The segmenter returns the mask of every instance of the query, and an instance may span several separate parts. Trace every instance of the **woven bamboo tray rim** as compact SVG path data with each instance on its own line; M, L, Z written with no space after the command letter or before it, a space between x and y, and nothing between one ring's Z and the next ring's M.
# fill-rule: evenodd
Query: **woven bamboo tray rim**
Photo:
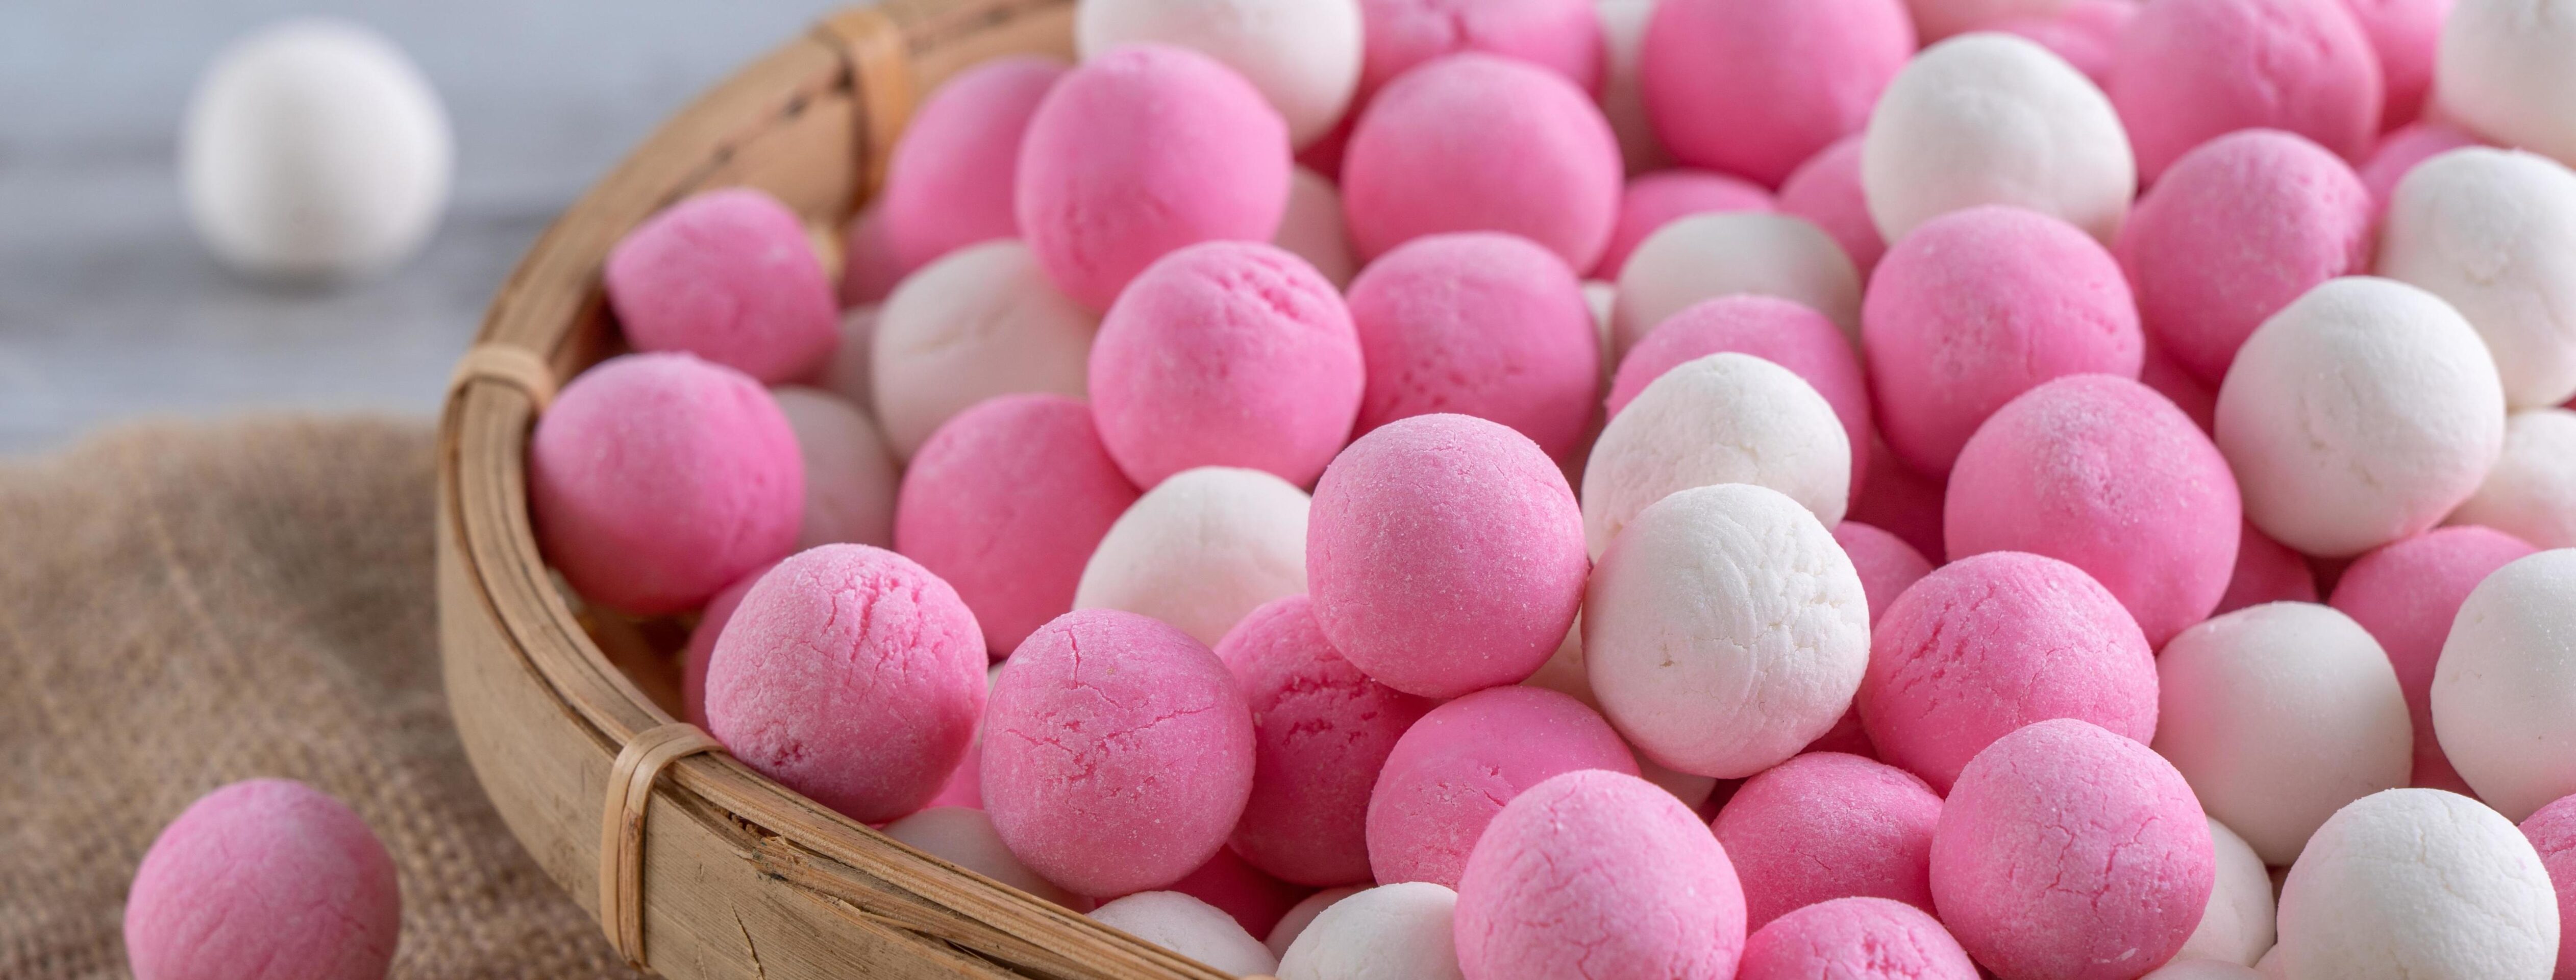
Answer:
M633 225L689 192L742 183L763 188L810 220L835 227L871 193L915 95L977 60L1012 52L1070 53L1072 0L891 0L838 13L729 78L666 123L543 233L497 294L445 406L438 446L440 639L452 712L478 777L512 829L553 879L594 915L600 910L602 800L621 748L673 720L619 670L548 575L525 504L527 436L558 381L619 350L597 276L608 249ZM654 970L683 980L817 976L1215 979L1223 974L901 844L798 796L718 752L673 761L644 804L642 950Z

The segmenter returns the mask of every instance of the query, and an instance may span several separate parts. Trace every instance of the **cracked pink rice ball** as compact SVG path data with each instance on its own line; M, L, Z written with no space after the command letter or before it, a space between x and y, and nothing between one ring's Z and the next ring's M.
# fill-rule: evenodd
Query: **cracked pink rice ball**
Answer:
M1053 57L1021 56L992 59L963 71L941 84L916 108L891 152L879 198L888 244L901 269L917 269L958 248L987 240L1018 237L1018 221L1014 205L1022 140L1041 101L1070 67Z
M2158 0L2143 7L2122 33L2106 88L2134 147L2141 184L2153 184L2170 165L2204 142L2236 130L2264 127L2286 130L2309 138L2349 161L2367 155L2379 131L2385 83L2371 42L2342 0Z
M222 980L253 976L270 980L382 980L397 947L401 902L394 862L370 828L344 803L303 783L281 779L253 779L224 786L197 800L160 832L143 858L128 892L122 921L126 955L137 980Z
M1575 620L1589 570L1582 516L1559 468L1530 440L1498 424L1462 415L1438 414L1404 419L1364 436L1338 457L1316 485L1307 534L1307 570L1315 617L1334 648L1367 675L1397 691L1446 699L1526 679L1548 660Z
M839 311L834 291L800 219L776 199L759 190L737 187L702 192L688 197L632 229L609 253L602 272L603 285L624 336L640 352L688 352L772 384L804 377L822 366L839 344Z
M1275 600L1255 610L1226 635L1215 649L1247 694L1255 731L1254 776L1250 798L1231 838L1231 848L1254 866L1288 881L1315 887L1366 883L1371 876L1365 829L1369 800L1379 773L1400 737L1435 703L1373 682L1331 646L1315 619L1310 598L1300 595Z
M867 545L825 545L788 558L759 579L741 599L716 642L705 684L709 732L744 764L860 822L883 822L916 811L937 795L972 743L986 701L985 644L971 614L949 586L908 558Z
M1640 76L1646 108L1662 143L1685 164L1741 175L1765 186L1776 186L1803 163L1839 139L1863 129L1881 92L1916 51L1916 30L1901 0L1659 0L1644 39Z
M1759 929L1782 916L1823 901L1860 895L1892 900L1928 911L1933 905L1928 863L1934 829L1940 819L1942 800L1924 781L1894 766L1843 753L1811 751L1748 779L1718 812L1712 828L1734 864L1743 892L1749 927Z
M1945 794L1969 760L1997 739L2032 723L2055 718L2079 718L2144 744L2154 736L2159 702L2157 668L2143 633L2114 596L2077 567L2056 559L2009 551L1978 554L1936 569L1897 599L1879 620L1873 635L1871 658L1857 700L1865 728L1882 759L1908 769Z
M2001 980L2130 980L2171 960L2194 930L2215 886L2215 849L2206 818L2182 775L2143 744L2082 720L2056 719L2027 726L1991 744L1964 769L1945 802L1931 849L1931 885L1941 919L1970 953Z
M1633 754L1604 719L1570 696L1538 687L1508 686L1483 690L1434 707L1404 733L1380 770L1369 804L1366 835L1374 879L1382 884L1424 880L1455 888L1471 853L1497 813L1515 796L1551 777L1576 770L1605 769L1631 776L1638 772ZM1668 792L1654 789L1665 801L1679 805Z
M1012 853L1046 879L1081 895L1108 896L1160 888L1181 880L1216 855L1237 823L1253 785L1256 742L1252 717L1241 687L1214 653L1184 632L1147 617L1108 609L1084 609L1061 616L1033 633L1003 665L985 720L981 766L984 806Z
M1582 283L1555 254L1523 238L1489 231L1431 235L1406 243L1373 262L1350 285L1347 299L1360 344L1367 380L1355 426L1360 436L1400 419L1445 412L1495 421L1523 434L1555 460L1575 454L1593 417L1603 351Z
M793 429L769 391L738 371L684 354L624 354L577 375L538 421L528 449L529 507L545 557L585 599L637 615L660 615L693 609L752 570L783 557L794 547L803 519L806 480Z
M1358 116L1341 169L1346 226L1362 260L1372 260L1411 239L1444 232L1503 231L1527 237L1557 254L1572 269L1592 269L1606 248L1618 216L1624 174L1614 134L1600 110L1582 90L1543 68L1493 55L1472 53L1449 56L1406 74L1377 95Z
M2152 648L2210 616L2233 576L2243 516L2235 480L2213 441L2173 404L2137 381L2106 375L2075 375L2048 382L2021 395L1990 417L1964 448L1951 474L1945 512L1945 538L1951 559L1997 550L2027 552L2069 561L2107 589L2129 610Z
M1503 806L1473 850L1459 879L1454 935L1461 971L1466 980L1558 980L1577 977L1721 980L1733 976L1745 941L1745 909L1727 853L1690 810L1655 785L1624 773L1578 770L1543 781Z
M1062 76L1039 104L1021 141L1015 201L1019 230L1050 279L1068 296L1090 309L1107 309L1127 284L1164 255L1193 244L1214 240L1269 241L1287 209L1292 164L1286 122L1250 83L1217 61L1191 50L1159 45L1134 45L1091 60Z
M1980 973L1958 942L1933 916L1912 905L1876 898L1856 897L1837 899L1802 908L1761 927L1747 938L1736 980L1978 980Z

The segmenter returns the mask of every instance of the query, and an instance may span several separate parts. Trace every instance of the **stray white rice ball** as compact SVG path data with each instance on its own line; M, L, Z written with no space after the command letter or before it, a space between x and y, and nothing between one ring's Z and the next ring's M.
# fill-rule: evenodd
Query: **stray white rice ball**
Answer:
M2509 405L2519 408L2560 405L2576 393L2576 171L2537 154L2471 147L2441 154L2409 170L2391 193L2381 234L2376 272L2423 288L2451 304L2483 338L2494 357ZM2576 0L2571 0L2566 16L2576 22ZM2576 48L2568 49L2565 60L2576 64Z
M2284 974L2290 980L2549 980L2555 967L2560 925L2553 888L2537 852L2511 821L2475 800L2439 789L2392 789L2352 803L2322 826L2290 871L2280 898L2278 927Z
M1850 708L1870 658L1871 638L1865 593L1853 564L1819 518L1789 496L1758 486L1732 483L1687 489L1664 497L1638 514L1600 557L1587 586L1582 644L1588 679L1607 719L1645 756L1673 770L1716 778L1746 778L1787 760L1834 726Z
M1080 56L1088 61L1116 48L1139 43L1157 43L1193 49L1235 70L1260 91L1287 122L1292 142L1300 148L1331 131L1349 108L1360 79L1363 55L1363 20L1358 0L1082 0L1076 7L1075 39Z
M2260 980L2263 975L2252 967L2227 961L2194 956L2187 951L2155 971L2145 975L2141 980Z
M1233 976L1269 974L1277 967L1277 960L1263 944L1254 938L1230 915L1197 898L1177 892L1151 891L1132 894L1103 904L1088 914L1096 921L1199 962Z
M1048 882L1017 859L1003 843L983 809L959 806L945 806L925 809L890 823L882 830L888 837L1034 896L1077 911L1089 906L1089 901Z
M1453 923L1457 896L1451 889L1431 882L1409 882L1369 888L1330 906L1292 943L1279 962L1278 980L1459 980L1462 976L1454 946Z
M2576 0L2458 0L2444 21L2436 57L2434 88L2440 114L2500 144L2523 146L2576 166L2576 93Z
M270 26L235 42L217 57L195 88L182 126L179 166L188 210L201 241L224 262L250 274L283 278L337 278L380 272L406 260L430 238L446 205L455 160L450 124L436 93L409 58L392 42L366 26L335 20L302 18Z
M1842 248L1821 228L1801 217L1765 212L1725 212L1690 216L1668 223L1643 240L1618 273L1610 349L1622 355L1667 318L1705 300L1736 294L1768 295L1803 304L1827 316L1857 345L1862 291L1860 276Z
M2276 601L2242 609L2190 626L2167 643L2157 656L2160 707L2152 747L2181 771L2209 816L2225 821L2268 864L2289 865L2315 829L2348 803L2382 790L2408 785L2414 760L2412 728L2401 687L2389 657L2370 634L2344 613L2324 604Z
M2004 21L2019 18L2043 19L2053 17L2068 4L2068 0L1907 0L1920 39L1926 44L1962 33L1988 27Z
M2275 894L2267 865L2239 835L2214 818L2207 820L2214 847L2214 887L2201 921L2177 955L2177 960L2204 959L2250 967L2275 945Z
M1290 196L1273 244L1303 259L1337 287L1346 289L1358 271L1358 263L1347 235L1340 195L1332 182L1303 166L1293 168Z
M1320 891L1308 896L1292 907L1273 928L1265 943L1274 956L1283 956L1296 939L1323 911L1339 901L1366 889L1360 886L1345 886Z
M833 543L857 543L892 548L892 522L901 473L872 421L855 406L826 391L798 386L784 386L772 391L797 440L805 471L806 499L797 550Z
M1077 586L1074 609L1114 608L1158 619L1213 647L1248 613L1271 600L1307 592L1306 540L1311 497L1268 472L1230 467L1200 467L1174 475L1143 495L1113 524L1086 565Z
M1657 0L1596 0L1595 9L1601 25L1606 55L1601 108L1616 137L1626 172L1632 175L1672 166L1671 157L1660 141L1645 110L1639 74L1643 39Z
M2221 384L2215 410L2215 439L2239 481L2246 518L2272 538L2304 554L2349 557L2430 528L2475 491L2502 452L2506 407L2496 368L2482 340L2449 304L2416 287L2385 279L2350 276L2321 283L2264 322L2245 342Z
M992 396L1020 393L1048 393L1083 399L1087 393L1088 361L1099 318L1061 293L1044 274L1028 246L1014 239L979 244L953 251L907 277L880 308L875 324L871 368L876 417L893 451L906 461L947 419Z
M2018 206L2065 220L2106 243L2114 239L2137 189L2136 165L2126 132L2106 95L2077 69L2033 41L2000 33L1974 33L1945 40L1921 52L1899 72L1882 95L1866 128L1862 152L1862 181L1870 214L1886 242L1895 243L1916 227L1950 211L1991 204Z
M1841 521L1848 503L1850 464L1849 440L1831 406L1804 379L1772 362L1728 351L1685 363L1657 378L1605 426L1586 464L1579 497L1590 551L1597 559L1634 516L1672 493L1694 487L1731 483L1751 484L1782 492L1828 526Z
M2502 531L2543 549L2576 547L2576 413L2561 409L2533 409L2510 415L2501 458L2475 493L2449 516L2449 523L2481 525Z
M2461 606L2436 664L2429 697L2433 723L2443 751L2476 794L2510 819L2520 821L2544 805L2576 792L2576 548L2543 551L2509 563L2480 582Z

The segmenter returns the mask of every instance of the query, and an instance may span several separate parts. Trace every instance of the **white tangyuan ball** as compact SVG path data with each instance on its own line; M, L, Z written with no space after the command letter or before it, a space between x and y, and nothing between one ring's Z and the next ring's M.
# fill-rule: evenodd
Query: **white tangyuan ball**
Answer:
M1040 898L1078 911L1088 906L1089 901L1054 885L1026 867L1008 850L983 809L961 806L941 806L924 809L886 825L883 832L893 839Z
M1754 484L1785 494L1829 527L1843 519L1848 503L1851 457L1848 438L1830 405L1802 378L1775 363L1740 353L1721 352L1676 366L1652 382L1605 427L1585 465L1579 498L1590 552L1597 558L1635 515L1672 493L1695 487L1732 483Z
M1765 212L1727 212L1695 215L1670 222L1642 241L1619 271L1611 316L1610 353L1623 354L1669 317L1710 298L1739 294L1772 296L1810 306L1834 322L1857 345L1863 284L1848 256L1829 234L1805 218Z
M2433 723L2444 754L2479 797L2517 822L2553 800L2576 792L2576 549L2557 549L2526 556L2495 571L2475 587L2459 609L2437 662L2429 696Z
M1973 33L1945 40L1923 51L1892 80L1873 112L1862 143L1862 181L1870 214L1887 242L1896 242L1922 223L1949 212L1989 204L2017 206L2059 218L2108 243L2117 233L2137 189L2136 163L2125 130L2107 96L2077 69L2033 41L1998 33Z
M2511 821L2475 800L2442 790L2413 788L2383 791L2346 806L2321 827L2289 872L2280 897L2278 927L2283 975L2291 980L2549 980L2555 966L2560 926L2552 885L2536 850Z
M1453 925L1457 896L1451 889L1435 883L1418 881L1378 886L1350 896L1329 906L1290 944L1279 962L1278 980L1458 980L1462 976L1454 946Z
M2434 88L2442 115L2503 145L2520 145L2576 166L2576 70L2576 0L2460 0L2445 19L2436 57Z
M188 210L201 240L226 263L254 275L307 279L355 276L386 270L412 255L432 234L446 205L455 160L450 124L433 88L398 47L370 28L337 20L307 19L273 25L238 41L219 55L196 86L182 128L179 166Z
M2503 455L2476 492L2449 517L2448 523L2480 525L2502 531L2542 549L2576 547L2576 412L2553 408L2522 411L2509 417Z
M2559 405L2576 393L2576 170L2536 154L2470 147L2438 155L2409 171L2392 191L2382 229L2376 272L2421 287L2447 301L2476 329L2494 356L2508 402L2516 408ZM2576 2L2569 3L2568 16L2576 21ZM2569 49L2566 58L2576 64L2576 48Z
M1317 917L1332 905L1365 889L1359 886L1344 886L1320 891L1306 897L1285 913L1265 940L1265 944L1275 956L1284 956L1288 948Z
M1293 144L1302 147L1331 131L1350 106L1361 75L1363 55L1363 20L1358 0L1081 0L1076 9L1076 47L1086 61L1116 48L1139 43L1157 43L1193 49L1233 69L1260 91L1287 123Z
M1074 608L1116 608L1158 619L1213 647L1250 611L1272 600L1307 592L1306 545L1311 498L1303 491L1268 472L1240 468L1199 467L1172 476L1140 497L1110 528L1086 564L1076 589Z
M2506 406L2494 362L2476 332L2448 304L2419 288L2383 278L2347 277L2321 283L2261 324L2244 344L2221 384L2215 410L2215 440L2240 482L2246 519L2274 539L2300 552L2325 557L2349 557L2428 529L2476 490L2502 453Z
M1040 269L1033 252L1019 240L1001 240L962 248L938 259L902 280L878 311L872 337L871 367L875 417L897 457L907 460L947 420L984 399L1006 394L1043 393L1086 398L1090 351L1099 318L1060 292Z
M2207 819L2213 842L2215 869L2214 886L2201 920L2178 954L2176 959L2205 958L2251 967L2275 945L2275 898L2272 879L2264 862L2240 836L2216 819Z
M1264 944L1252 937L1232 916L1193 896L1171 891L1151 891L1132 894L1106 903L1089 913L1090 918L1234 976L1269 974L1276 968L1276 960Z

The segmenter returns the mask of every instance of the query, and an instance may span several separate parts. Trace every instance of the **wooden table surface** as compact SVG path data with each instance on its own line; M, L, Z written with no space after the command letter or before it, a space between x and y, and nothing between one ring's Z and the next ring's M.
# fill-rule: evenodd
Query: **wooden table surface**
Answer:
M0 456L53 448L102 425L144 416L204 417L279 408L434 415L445 378L501 279L547 222L649 130L697 92L835 6L833 0L431 0L296 3L271 0L6 0L0 3ZM372 25L407 49L442 95L457 138L457 178L445 220L427 249L406 266L380 279L328 290L275 289L229 274L200 247L183 213L174 164L179 119L195 78L224 43L255 27L297 15L339 16Z

